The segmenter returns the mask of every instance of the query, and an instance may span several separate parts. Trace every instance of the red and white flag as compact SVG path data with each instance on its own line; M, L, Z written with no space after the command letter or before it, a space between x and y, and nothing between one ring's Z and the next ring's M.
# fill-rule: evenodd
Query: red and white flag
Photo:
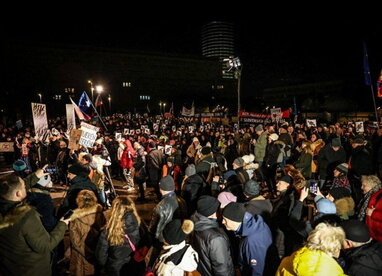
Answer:
M91 117L83 113L74 101L69 97L73 105L74 109L75 112L80 120L90 120L91 118Z

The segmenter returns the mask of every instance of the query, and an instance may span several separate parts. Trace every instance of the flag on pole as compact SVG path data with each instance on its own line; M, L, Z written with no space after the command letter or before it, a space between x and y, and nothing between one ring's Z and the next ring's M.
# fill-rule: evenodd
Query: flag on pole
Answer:
M363 42L363 67L364 71L365 85L370 86L371 86L372 82L371 83L370 69L369 64L367 51L366 44L367 43Z
M91 117L81 111L81 110L69 96L71 102L72 102L74 110L80 120L87 120L91 119Z
M172 101L171 107L169 113L174 114L174 105Z
M183 106L182 109L181 115L184 116L189 116L187 117L194 116L195 114L194 102L193 101L191 109L189 109Z
M148 103L147 104L146 108L148 113L150 113L150 111Z
M381 69L380 75L377 81L377 94L378 98L382 98L382 71Z
M92 103L88 96L87 96L86 92L83 92L80 98L78 105L79 108L82 112L83 113L90 118L90 116L88 116Z
M96 99L95 106L98 107L102 105L103 105L102 96L101 98L101 93L99 94L98 95Z

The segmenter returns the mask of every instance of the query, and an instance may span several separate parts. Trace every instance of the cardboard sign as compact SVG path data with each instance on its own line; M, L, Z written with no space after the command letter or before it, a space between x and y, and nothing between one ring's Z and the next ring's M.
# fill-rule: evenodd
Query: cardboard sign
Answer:
M31 103L32 107L33 120L34 124L35 132L38 137L42 137L44 133L48 130L48 126L46 110L46 106L45 104Z
M172 127L172 131L175 132L176 130L176 126L174 124Z
M99 129L99 128L83 122L81 122L81 128L82 132L79 144L84 146L87 147L93 147L93 145L95 141L97 138L97 133Z
M14 152L14 143L12 142L0 142L0 152Z
M354 123L356 124L356 132L364 132L364 125L362 121Z
M79 144L80 138L81 140L82 130L78 129L73 129L70 131L69 142L68 148L72 150L78 150L80 145Z
M129 135L129 129L125 128L123 134L126 135L124 136Z
M172 146L170 145L165 145L165 153L166 155L170 155L171 153Z
M116 141L121 141L122 139L122 133L116 133L115 135Z
M306 123L309 128L312 127L317 127L317 123L316 119L308 119L307 118Z
M280 120L282 117L282 113L281 108L274 108L270 109L272 121L280 121Z

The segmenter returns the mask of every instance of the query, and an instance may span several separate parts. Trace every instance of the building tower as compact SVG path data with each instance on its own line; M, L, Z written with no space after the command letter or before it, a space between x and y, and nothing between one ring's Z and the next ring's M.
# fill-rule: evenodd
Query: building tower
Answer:
M234 55L234 27L233 23L217 21L214 21L207 24L202 27L202 55L206 57L213 58L218 58L222 65L222 77L226 79L231 79L234 77L232 72L227 72L227 68L226 63L222 60Z

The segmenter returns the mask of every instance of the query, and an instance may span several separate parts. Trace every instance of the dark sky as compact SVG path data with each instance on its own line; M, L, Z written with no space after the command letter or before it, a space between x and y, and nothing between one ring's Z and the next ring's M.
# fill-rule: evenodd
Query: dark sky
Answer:
M250 17L218 17L198 16L181 19L135 19L129 17L103 18L90 20L86 15L79 19L72 20L69 14L66 20L52 17L44 20L33 20L25 24L14 24L10 22L5 24L5 37L10 39L52 42L63 44L80 44L121 48L190 55L201 55L200 31L203 24L215 20L231 21L235 24L236 46L236 54L241 58L243 65L244 90L261 90L268 87L298 83L305 83L326 80L342 79L347 80L362 80L362 57L361 46L362 40L367 41L372 74L375 79L382 67L382 20L376 17L372 19L355 14L330 15L322 14L315 15L307 14L302 15L298 13L258 17L259 12Z

